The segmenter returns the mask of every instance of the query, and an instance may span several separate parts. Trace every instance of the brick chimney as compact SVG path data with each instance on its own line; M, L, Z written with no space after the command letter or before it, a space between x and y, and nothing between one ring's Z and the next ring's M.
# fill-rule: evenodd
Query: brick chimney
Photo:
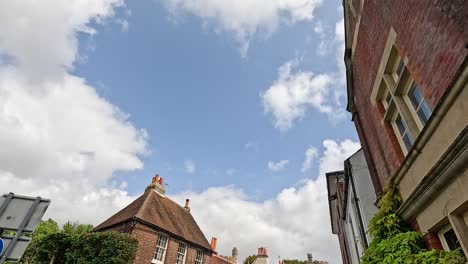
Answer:
M147 186L145 191L152 190L154 190L159 194L163 196L165 196L166 191L164 185L164 179L157 174L152 178L152 182Z
M190 199L186 199L185 205L184 208L189 212L190 212L190 208L189 205Z
M268 257L267 248L263 247L259 247L261 248L258 248L258 252L257 257Z
M214 252L216 252L217 244L217 239L216 237L212 237L211 242L211 247Z

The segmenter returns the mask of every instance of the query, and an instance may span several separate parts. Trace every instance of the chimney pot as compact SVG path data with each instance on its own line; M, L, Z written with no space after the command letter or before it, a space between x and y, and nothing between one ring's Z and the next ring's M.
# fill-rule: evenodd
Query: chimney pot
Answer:
M212 250L216 252L217 244L217 239L216 237L212 237L211 242L211 246Z
M152 183L158 183L159 181L160 176L157 174L152 178Z
M153 190L157 191L157 193L163 196L165 196L166 191L163 184L163 178L158 175L160 174L156 174L152 179L151 185L150 183L144 191Z
M264 247L260 247L259 249L258 247L258 252L257 256L268 256L267 251L268 250Z
M185 205L184 208L190 212L190 208L189 205L190 199L186 199Z

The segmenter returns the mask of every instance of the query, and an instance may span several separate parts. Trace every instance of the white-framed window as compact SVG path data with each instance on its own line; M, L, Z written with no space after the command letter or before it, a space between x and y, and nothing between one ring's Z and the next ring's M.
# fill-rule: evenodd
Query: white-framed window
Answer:
M407 151L409 151L411 148L414 142L407 125L406 124L399 113L395 116L394 122L393 122L395 127L396 125L396 130L397 130L402 141Z
M408 93L408 97L415 112L423 128L427 122L432 113L432 111L421 92L418 86L414 83L413 83L410 88Z
M432 111L421 92L419 88L415 83L407 69L405 59L399 56L395 46L391 46L391 49L384 67L383 73L378 81L380 82L377 89L377 96L373 98L382 104L384 111L384 121L390 123L398 140L402 150L405 155L410 151L416 139L431 115Z
M177 254L176 264L184 264L185 262L186 253L187 249L187 244L180 242L179 243Z
M165 258L166 251L168 242L168 236L161 234L159 234L156 246L156 248L152 262L153 263L163 263Z
M453 229L450 225L447 225L438 232L439 237L443 246L444 250L448 251L452 251L458 249L456 248L461 248L461 246L457 236L456 235L455 231Z
M197 250L195 260L195 264L202 264L203 262L203 258L204 254L203 251L199 250Z

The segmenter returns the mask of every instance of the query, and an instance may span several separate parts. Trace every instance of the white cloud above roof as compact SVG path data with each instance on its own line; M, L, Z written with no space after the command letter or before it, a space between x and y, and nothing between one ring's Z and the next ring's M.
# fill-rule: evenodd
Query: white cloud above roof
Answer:
M9 57L0 66L0 161L0 192L13 192L26 195L38 195L52 199L48 214L61 222L76 218L84 222L96 223L127 203L132 199L125 190L125 182L110 183L114 172L140 169L144 166L140 157L146 153L148 136L145 130L136 128L129 120L129 115L99 95L87 81L70 73L79 55L77 34L96 34L96 30L89 25L113 18L115 9L124 6L121 0L81 0L63 1L59 0L25 1L6 0L0 2L0 57Z
M288 165L289 161L290 160L281 160L277 162L269 161L267 165L268 165L268 169L273 172L277 172L282 170Z

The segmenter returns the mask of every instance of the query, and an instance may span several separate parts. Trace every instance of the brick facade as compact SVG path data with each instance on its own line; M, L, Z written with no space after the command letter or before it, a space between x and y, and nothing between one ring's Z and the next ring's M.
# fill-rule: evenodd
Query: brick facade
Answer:
M161 232L144 224L138 223L132 226L132 222L130 221L102 231L112 231L129 233L138 240L138 249L133 264L147 264L151 263L155 253L158 236ZM169 236L169 240L167 245L164 263L172 264L176 264L178 246L180 241L187 244L187 250L185 264L195 264L195 259L197 250L204 251L203 264L212 264L212 253L202 248L187 242L179 240L173 237ZM221 262L218 264L227 264Z
M211 264L232 264L234 263L222 257L215 255L213 255L212 258Z
M391 126L382 122L382 110L380 104L374 104L370 101L370 97L390 28L394 29L397 34L395 45L400 56L408 59L407 67L412 77L421 90L429 105L434 109L454 78L468 53L468 9L464 0L430 0L408 1L404 0L386 1L365 1L362 11L357 7L360 1L344 1L352 2L355 10L361 17L354 53L352 58L354 85L354 99L355 109L354 118L360 139L368 156L368 163L372 161L379 184L384 188L389 178L402 163L404 156ZM347 41L351 47L355 32L356 19L350 11Z
M464 144L454 140L461 137L466 119L461 115L467 110L460 106L445 116L452 106L446 98L453 98L456 93L461 95L464 87L466 96L466 77L460 78L466 70L468 54L468 2L464 0L427 0L409 1L405 0L383 1L359 0L344 0L346 35L346 46L345 61L347 66L348 88L348 110L352 112L353 118L366 158L376 194L380 196L391 179L397 184L403 199L403 217L410 222L411 228L422 233L426 241L427 247L433 249L443 249L438 233L443 225L448 224L447 213L441 215L442 210L453 211L452 220L464 213L460 206L466 198L460 197L452 209L445 209L451 198L439 194L449 187L450 181L438 182L439 190L423 184L439 179L435 177L428 179L430 173L422 167L430 169L440 162L442 154L449 150L450 144ZM399 57L404 60L411 79L418 87L433 112L432 118L433 130L427 130L430 120L420 132L426 136L418 148L418 135L413 135L412 157L405 156L395 131L390 122L383 121L386 110L382 104L374 101L383 69L385 68L388 45L393 45ZM434 132L448 125L438 126L441 118L448 122L457 122L462 125L441 135ZM426 189L435 192L431 198L425 198L428 202L422 205L415 205L420 196L412 194ZM456 230L459 239L465 237L465 241L461 243L466 253L468 249L468 239L461 233L465 226ZM456 177L463 185L464 170L460 169L451 176L452 182ZM400 90L398 96L403 99L404 93ZM426 153L438 153L436 157ZM421 212L431 205L427 212ZM400 182L404 176L406 182ZM420 163L415 163L418 158Z

